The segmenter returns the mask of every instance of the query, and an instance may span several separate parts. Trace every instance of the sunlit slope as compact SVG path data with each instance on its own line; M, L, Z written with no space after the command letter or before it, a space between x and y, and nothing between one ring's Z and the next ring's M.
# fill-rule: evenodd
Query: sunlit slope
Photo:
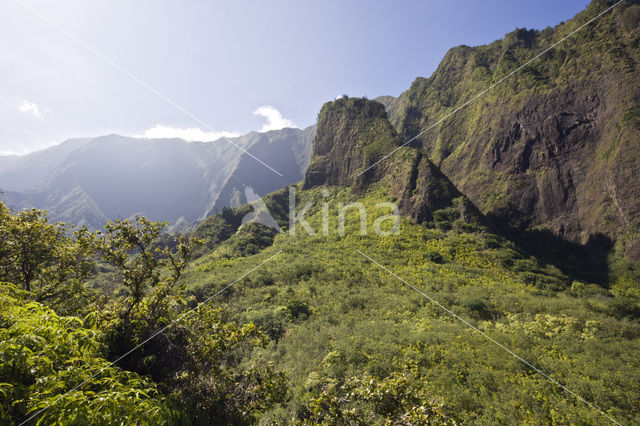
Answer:
M318 401L333 401L339 409L355 409L373 423L387 416L377 412L365 399L341 395L341 387L355 378L370 377L382 382L401 375L425 404L435 404L448 419L493 424L497 422L570 423L604 424L606 417L560 388L397 278L403 279L562 384L624 424L639 421L640 373L637 363L639 325L632 320L634 303L624 296L625 280L615 283L612 293L590 283L572 282L554 267L546 266L520 253L511 243L481 227L461 227L455 217L418 226L403 218L398 233L381 237L373 232L375 219L390 212L375 208L378 203L388 201L384 188L377 187L355 200L349 189L329 188L298 191L297 208L312 200L316 204L305 217L316 235L312 236L297 228L296 234L278 234L273 245L250 257L236 257L230 248L238 233L193 264L184 280L197 297L203 299L236 282L209 302L225 308L231 318L259 323L275 341L258 356L273 360L294 381L293 398L287 407L269 414L279 421L293 416L313 418ZM338 205L358 200L368 211L367 235L362 235L356 210L347 213L343 236L338 226ZM329 205L328 235L323 235L323 204ZM394 276L363 256L367 255L398 276ZM389 231L392 220L380 226Z

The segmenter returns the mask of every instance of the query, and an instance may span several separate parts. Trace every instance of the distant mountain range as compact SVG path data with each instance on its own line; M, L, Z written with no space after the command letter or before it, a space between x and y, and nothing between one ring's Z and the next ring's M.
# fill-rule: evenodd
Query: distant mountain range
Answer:
M153 220L165 220L177 226L198 222L223 207L233 207L246 203L245 188L251 188L260 196L302 179L310 158L312 141L315 135L315 125L303 130L288 128L261 133L253 132L231 140L242 149L223 139L212 142L189 142L179 139L142 139L122 136L114 134L95 138L71 139L57 146L23 156L0 156L0 200L13 209L36 208L48 210L51 219L99 229L109 220L142 214ZM246 153L251 154L279 172L281 177Z

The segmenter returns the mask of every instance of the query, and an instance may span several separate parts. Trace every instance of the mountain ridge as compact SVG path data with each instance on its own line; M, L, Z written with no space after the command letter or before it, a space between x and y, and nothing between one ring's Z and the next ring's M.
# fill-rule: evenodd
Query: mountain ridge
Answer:
M390 121L404 142L420 134L410 145L420 150L466 195L505 232L518 234L541 226L562 239L583 244L598 240L607 245L616 244L619 251L636 260L640 260L640 190L633 184L640 172L639 139L640 73L640 6L638 1L625 2L535 61L488 92L482 92L543 49L563 38L615 2L596 0L570 21L542 31L519 29L490 44L476 47L460 46L450 49L431 77L417 77L409 89L395 98L383 98ZM482 97L467 105L480 92Z
M242 150L221 139L213 142L189 142L179 139L151 139L126 137L114 134L66 142L58 146L22 157L0 157L0 164L13 165L0 170L0 187L5 191L0 197L8 206L15 209L36 208L48 210L52 219L100 229L108 219L126 218L139 214L157 220L190 224L200 221L215 211L232 204L233 199L220 196L238 187L250 186L264 194L301 179L309 157L311 139L315 130L315 125L305 129L286 128L262 133L252 132L232 140ZM250 157L247 152L280 169L283 176L279 176ZM35 170L43 158L48 159L41 170ZM37 179L23 180L32 173ZM244 204L245 200L239 199L235 205ZM251 176L258 171L260 176ZM233 177L234 187L229 181Z

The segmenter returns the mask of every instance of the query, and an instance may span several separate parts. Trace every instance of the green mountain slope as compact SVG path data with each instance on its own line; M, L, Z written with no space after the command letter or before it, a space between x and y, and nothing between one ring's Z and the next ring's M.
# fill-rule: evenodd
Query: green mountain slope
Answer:
M109 424L110 416L140 424L139 413L149 410L171 424L482 424L640 424L640 276L637 264L593 249L615 240L618 250L636 259L639 190L633 179L638 171L637 55L640 5L629 1L562 46L404 148L400 144L458 107L544 47L574 30L613 2L597 0L572 21L542 32L519 30L488 46L453 48L433 77L418 80L398 98L363 99L342 98L321 107L312 150L279 158L298 167L311 158L303 180L256 200L243 182L221 179L224 197L232 206L204 219L190 235L203 241L190 263L191 243L165 235L157 242L162 227L142 220L120 223L98 236L95 248L76 247L87 235L74 242L63 231L56 235L64 244L48 247L46 239L24 238L46 228L44 223L21 221L0 210L0 274L25 281L14 259L30 259L34 247L48 256L28 283L45 290L61 276L65 289L84 286L55 266L78 259L78 275L99 252L103 255L79 315L87 312L88 330L78 319L60 317L10 284L1 284L0 406L2 415L15 422L74 387L79 378L110 361L105 382L90 377L89 386L47 413L52 420L60 415ZM206 203L187 206L211 211L217 199L205 193ZM70 185L74 200L92 196L85 188ZM283 141L273 138L256 153L265 154ZM233 167L243 162L229 162L226 176L247 176ZM574 267L561 269L553 263L564 255ZM113 404L125 392L137 399L123 398L123 405ZM88 250L86 259L73 250Z
M373 183L379 183L387 188L389 194L398 204L399 211L408 216L418 223L434 220L433 213L438 210L451 209L465 222L484 222L482 216L472 204L431 161L419 152L409 147L399 147L400 139L388 120L383 105L379 102L356 98L341 98L322 107L318 120L318 128L313 147L312 158L304 178L303 188L308 189L322 185L350 186L354 195L360 193ZM393 156L380 162L384 153L397 150Z
M252 321L261 326L275 342L255 355L272 361L287 373L292 383L292 400L285 407L272 411L262 419L280 422L295 417L309 421L346 422L344 414L352 409L367 423L399 418L417 406L424 406L450 420L478 424L546 422L604 424L607 418L537 374L537 373L362 255L368 256L560 382L625 424L640 421L637 401L640 394L638 370L633 367L640 347L637 303L623 295L631 282L619 281L610 292L593 284L573 282L558 270L524 254L505 239L489 232L461 232L460 228L426 227L403 218L398 235L378 236L373 230L377 202L391 201L381 184L357 198L369 211L366 236L360 235L360 219L354 211L347 215L344 235L339 232L337 205L354 200L350 188L330 187L298 191L298 206L316 202L306 218L317 235L278 233L273 244L258 254L245 257L243 253L231 250L235 239L245 238L239 232L193 263L184 280L201 301L238 279L237 283L211 301L240 322ZM349 396L348 387L359 381L371 382L372 398ZM388 385L387 397L399 405L398 411L385 412L374 403ZM322 233L322 203L330 207L328 235ZM275 254L274 258L244 278L239 278ZM402 399L403 388L411 397L400 403L393 398ZM395 381L407 380L406 389Z
M375 164L385 153L398 147L400 138L388 119L380 102L345 97L322 106L310 165L303 183L274 193L263 200L284 232L279 233L263 225L239 226L253 207L246 205L205 220L193 234L205 240L206 251L191 265L184 277L191 293L200 300L214 299L234 321L257 323L273 339L271 345L254 353L255 359L268 359L288 374L291 385L291 401L261 416L262 423L292 421L328 424L414 424L431 423L494 424L604 424L612 419L623 424L639 422L640 375L635 365L640 344L640 284L630 270L608 282L609 289L566 274L503 237L493 225L422 150L404 146L386 161ZM394 204L402 215L397 233L393 232L393 218L382 219ZM298 223L292 233L291 213L308 222L308 228ZM362 211L356 209L340 214L349 203L360 203ZM565 249L563 245L545 246L551 254ZM301 206L310 206L301 218Z
M640 6L636 0L624 2L531 63L514 76L500 81L539 52L564 38L615 2L596 0L569 22L540 31L520 29L489 45L474 47L461 46L451 49L431 78L417 78L408 91L388 103L389 118L404 141L425 132L410 145L418 147L484 212L505 228L523 229L542 226L561 238L582 243L616 241L619 249L635 260L640 259L639 223L640 219L640 189L636 182L640 172L638 112L640 105ZM484 89L499 82L496 87L484 94Z

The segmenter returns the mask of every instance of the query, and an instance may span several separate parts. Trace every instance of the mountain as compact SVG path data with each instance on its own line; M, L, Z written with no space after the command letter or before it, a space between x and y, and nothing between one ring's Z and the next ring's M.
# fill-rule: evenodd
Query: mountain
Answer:
M56 146L29 154L21 156L14 155L10 156L0 156L0 182L3 189L14 191L26 191L38 187L47 176L51 173L66 159L69 154L91 141L91 137L82 139L70 139Z
M487 222L473 205L429 159L420 152L410 147L400 147L401 141L397 133L389 121L383 103L364 99L344 97L323 105L318 118L318 126L313 146L313 155L305 176L303 188L308 189L324 185L335 185L351 187L357 194L378 181L386 186L390 196L399 201L399 211L419 223L433 220L435 212L453 208L463 221ZM398 149L393 158L380 162L384 154Z
M113 135L84 143L52 168L40 190L4 193L14 204L49 203L64 214L89 216L126 205L173 208L187 215L209 214L189 235L203 241L189 263L182 263L184 251L170 255L173 243L163 235L162 256L115 253L124 261L97 265L86 296L60 261L94 264L69 245L35 244L43 266L34 282L65 279L75 302L61 301L58 309L87 300L75 314L85 321L59 316L13 284L0 283L3 300L0 355L4 384L0 410L20 422L31 413L37 422L148 422L149 414L168 424L305 424L338 425L640 424L640 266L632 261L637 237L638 112L635 106L639 41L640 6L627 2L581 32L572 45L552 50L511 78L502 79L545 46L568 35L613 3L594 0L585 12L563 25L542 31L519 30L488 46L453 48L433 77L417 79L403 95L372 100L342 97L321 107L316 128L247 135L235 141L282 172L283 177L267 173L247 155L233 153L217 144L186 144L180 140L140 141ZM20 235L36 235L42 227L16 221L5 211L4 259L0 252L0 281L24 281L24 270L13 259L34 258L21 244ZM258 198L255 193L298 176L302 180ZM105 239L105 244L126 244L149 236L136 233L129 240ZM163 190L172 201L183 206L160 204ZM170 269L159 271L152 265L164 262ZM114 368L91 375L106 363ZM526 244L537 237L538 251Z
M640 260L640 143L640 6L637 1L624 2L531 63L514 76L508 74L547 47L561 40L615 2L598 0L570 21L541 31L520 29L489 45L473 47L461 46L451 49L431 77L416 79L408 90L395 99L384 99L391 122L404 142L420 135L410 143L437 165L454 185L507 232L521 233L533 229L546 229L561 239L582 244L592 243L616 246L630 258ZM499 82L491 91L484 90Z
M310 157L310 147L316 126L303 130L289 128L262 133L253 132L232 140L240 149L222 139L212 142L188 142L178 139L142 139L111 135L90 139L70 140L58 146L22 157L0 157L0 187L5 191L0 197L8 206L17 209L33 207L49 210L51 219L77 224L86 224L99 230L108 219L127 218L139 213L153 220L164 220L182 225L199 221L222 207L244 204L247 200L236 194L248 187L262 195L301 179ZM281 176L256 161L249 153L277 170Z
M259 325L273 341L252 356L252 361L266 358L290 377L291 400L261 416L258 423L347 424L633 424L639 423L640 370L632 367L640 350L640 269L634 261L638 242L640 147L638 96L640 37L640 5L624 4L575 37L463 108L464 104L549 44L561 39L613 3L596 0L573 20L546 31L519 30L488 46L454 48L431 78L418 78L406 93L372 100L344 97L322 105L310 162L302 182L262 197L283 233L253 222L251 229L240 226L255 208L247 204L207 218L193 232L206 246L183 277L190 293L203 302L216 296L216 304L232 321ZM376 234L373 215L381 203L395 203L402 216L397 234ZM313 233L287 230L291 199ZM346 217L342 230L337 224L345 204L363 208ZM530 238L539 237L537 253L527 242ZM414 143L402 144L420 133Z
M316 130L316 124L301 131L297 129L286 129L262 134L256 133L249 135L250 140L248 152L256 158L263 159L269 159L268 164L284 175L278 177L272 171L256 162L256 160L248 155L243 155L232 173L226 177L218 196L210 211L220 210L224 207L235 207L245 204L249 201L245 195L245 189L248 185L258 194L264 195L292 183L299 181L306 170L311 157L311 148Z

